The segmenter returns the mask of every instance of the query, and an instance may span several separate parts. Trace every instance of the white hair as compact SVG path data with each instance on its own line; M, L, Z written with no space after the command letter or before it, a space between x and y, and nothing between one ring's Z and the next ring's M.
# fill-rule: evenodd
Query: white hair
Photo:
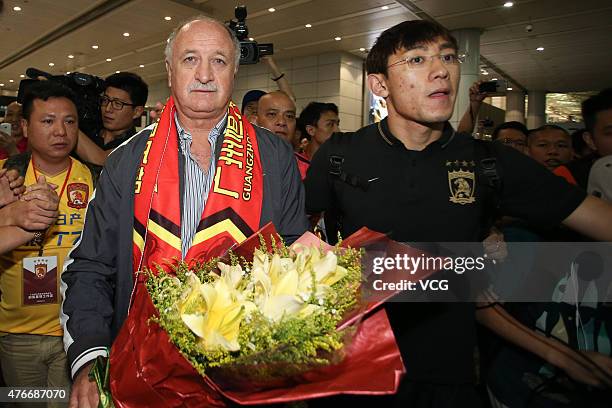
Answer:
M235 62L235 70L238 69L240 58L240 43L234 32L227 26L218 20L204 15L196 15L180 23L170 34L167 39L164 53L166 62L170 65L171 61L174 42L179 32L186 26L196 21L201 21L214 23L223 27L229 35L234 46Z

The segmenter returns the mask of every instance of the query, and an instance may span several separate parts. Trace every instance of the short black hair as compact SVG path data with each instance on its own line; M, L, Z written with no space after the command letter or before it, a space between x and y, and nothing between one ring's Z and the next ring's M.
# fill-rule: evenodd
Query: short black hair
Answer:
M522 132L527 138L529 131L524 124L517 121L508 121L510 122L505 122L497 126L493 131L492 140L496 140L499 136L500 131L507 129L512 129Z
M310 136L306 130L306 125L316 126L322 114L325 112L331 111L338 115L339 111L337 105L333 103L314 102L310 102L301 112L297 122L298 129L301 131L302 136L310 140Z
M532 136L541 131L550 130L555 130L562 131L568 138L572 138L571 137L568 131L564 128L557 125L551 124L546 124L544 125L534 129L529 130L528 136Z
M41 80L30 85L23 98L22 109L22 114L23 118L29 121L33 108L34 100L39 99L45 101L51 98L65 98L71 101L78 110L78 108L76 96L72 90L58 82L51 80Z
M597 113L607 110L612 109L612 88L608 88L603 90L599 93L585 100L582 104L582 114L585 127L591 134L593 132L595 125Z
M148 96L148 86L141 77L136 74L129 72L120 72L108 76L105 80L105 88L112 87L120 89L128 93L132 103L136 106L145 106Z
M400 23L384 31L377 39L374 45L371 49L366 59L366 69L368 74L377 73L387 74L388 57L402 49L409 50L420 45L429 43L440 37L449 42L455 50L458 50L457 42L448 29L435 22L424 20L413 20Z

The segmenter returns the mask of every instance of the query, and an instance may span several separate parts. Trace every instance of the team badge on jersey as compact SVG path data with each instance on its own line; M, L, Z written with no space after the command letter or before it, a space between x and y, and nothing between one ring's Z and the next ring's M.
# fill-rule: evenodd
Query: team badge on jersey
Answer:
M473 203L475 202L474 191L475 193L475 173L472 171L460 170L454 171L448 170L448 179L450 192L449 201L454 203L463 205Z
M89 188L87 184L81 183L70 183L67 187L68 206L72 208L78 209L82 209L86 208L88 201L89 192Z

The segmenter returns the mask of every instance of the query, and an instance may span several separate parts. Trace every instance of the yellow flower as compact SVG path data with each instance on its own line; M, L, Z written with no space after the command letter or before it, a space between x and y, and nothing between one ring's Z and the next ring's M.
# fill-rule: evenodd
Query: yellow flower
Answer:
M314 285L314 295L316 299L324 299L331 290L331 286L336 283L347 275L348 271L337 264L337 256L330 250L322 257L319 249L313 246L306 247L302 246L295 248L299 251L296 257L296 264L300 277L299 289L302 296L308 298L313 291L313 283Z
M260 251L256 251L253 265L252 278L254 283L255 295L255 302L264 316L276 322L288 317L312 312L312 308L300 297L298 292L299 276L294 264L292 260L288 258L282 258L277 254L273 255L271 260L269 255Z
M244 295L235 289L239 284L242 274L242 270L231 267L221 269L222 274L215 282L202 284L195 274L190 274L188 279L189 287L183 300L179 301L179 310L182 321L200 338L200 343L205 350L224 349L230 351L235 351L239 350L238 336L241 322L247 311L252 311L255 306L246 301Z

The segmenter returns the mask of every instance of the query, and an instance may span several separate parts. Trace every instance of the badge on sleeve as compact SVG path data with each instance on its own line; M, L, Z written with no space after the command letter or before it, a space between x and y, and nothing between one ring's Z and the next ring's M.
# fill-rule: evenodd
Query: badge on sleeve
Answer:
M58 258L54 255L47 256L23 258L23 280L22 284L23 290L23 306L47 304L53 304L58 302L57 283L58 272L57 268Z

